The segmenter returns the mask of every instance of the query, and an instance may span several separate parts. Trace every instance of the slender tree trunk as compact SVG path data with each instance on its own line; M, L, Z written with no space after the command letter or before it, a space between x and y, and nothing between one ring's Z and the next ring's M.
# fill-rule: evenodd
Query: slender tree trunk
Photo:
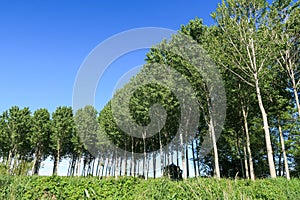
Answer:
M156 176L156 155L157 154L153 153L153 177L155 180Z
M196 165L195 152L194 145L194 141L192 141L192 155L193 159L194 173L195 177L197 177L198 176L197 171Z
M76 173L77 176L80 176L80 172L81 162L81 156L79 153L77 160Z
M83 163L82 176L85 176L86 172L87 159L86 156L84 156Z
M159 129L159 138L160 152L160 159L161 173L161 177L163 174L163 170L164 166L163 161L163 150L161 138L161 133Z
M73 159L72 158L69 162L68 171L67 172L67 176L70 176L72 168Z
M77 154L73 157L72 161L71 172L71 176L74 176L75 174L76 164L78 155Z
M125 172L124 170L124 176L127 176L127 141L125 141L125 145L124 158L124 168Z
M120 168L120 158L118 157L116 157L115 162L115 170L114 175L115 173L115 179L117 179L121 169Z
M237 140L236 144L238 152L240 159L239 158L241 167L242 175L245 179L245 171L242 155L242 151L240 145L241 147L240 143L240 139L239 134L235 135L237 136ZM236 175L237 176L239 172L239 170Z
M137 162L137 172L136 172L138 176L140 173L140 162L138 158L136 162Z
M34 175L38 175L39 170L40 166L41 155L41 151L39 147L37 147L37 149L35 153L35 156L32 169L32 174Z
M293 90L295 98L297 108L298 112L298 116L300 116L300 108L299 101L298 92L296 86L294 86Z
M119 164L118 160L119 158L118 157L117 148L115 148L115 155L116 153L115 162L115 166L114 164L115 168L115 179L119 178L118 177L118 169L119 171L118 167L119 168L118 164Z
M244 144L243 148L244 154L244 158L245 172L245 178L248 179L249 179L249 174L248 161L247 156L246 147Z
M181 143L180 145L182 149L181 153L182 161L182 162L183 178L186 179L187 177L186 165L185 160L186 162L185 155L186 155L185 151L185 147L183 139L183 135L181 131L180 133L180 143Z
M9 174L10 172L12 160L12 155L13 153L12 152L14 151L10 150L8 156L7 163L6 164Z
M298 112L298 117L300 117L300 107L298 94L296 81L295 80L295 76L293 68L290 64L290 62L286 60L286 67L287 71L289 71L290 76L292 84L294 94L295 98L295 100ZM286 56L289 57L289 54Z
M283 153L279 152L278 165L278 176L282 176L285 174L283 173L282 172L282 154Z
M282 128L280 124L280 120L278 120L278 126L280 137L281 147L284 160L284 165L286 176L287 179L290 180L290 176L288 164L286 153L284 140L282 130Z
M176 165L179 166L179 147L178 149L179 145L177 145L176 156Z
M109 176L108 175L108 171L110 160L110 158L106 158L108 159L107 162L105 170L105 177Z
M244 127L246 138L246 144L248 156L249 162L249 168L250 172L249 173L251 180L255 181L255 177L253 163L251 148L249 132L248 126L248 122L247 120L248 116L248 112L247 112L245 107L244 106L242 102L242 111L244 123Z
M106 176L110 177L111 173L110 175L111 172L111 169L113 164L114 156L114 152L113 150L112 155L109 159L109 161L107 165Z
M143 136L143 146L144 150L143 148L144 153L143 168L143 175L145 176L145 180L146 180L148 179L147 174L147 159L146 144L146 131L144 131Z
M148 153L147 162L147 169L146 176L148 180L149 175L150 161L149 155Z
M15 156L15 148L16 150L15 144L14 147L9 151L8 160L7 158L7 162L6 166L7 164L8 173L11 174L13 169L12 163Z
M263 126L265 134L265 138L267 153L268 161L269 165L269 169L271 177L272 178L276 178L276 173L274 161L273 157L273 153L272 148L271 139L268 122L267 115L267 114L264 107L260 90L258 78L257 73L255 73L254 76L256 90L257 96L258 101L260 110L262 115L263 121Z
M119 167L119 176L122 176L122 170L123 160L121 156L119 159L119 164L120 162Z
M218 154L217 144L216 142L215 131L212 117L210 115L210 126L209 124L210 133L212 141L214 156L214 176L219 179L220 177L219 161Z
M168 165L171 164L171 153L169 147L167 150L167 159Z
M57 150L56 154L57 154L54 159L53 174L53 175L57 175L58 173L58 164L60 160L60 145L58 141L57 144L57 149L55 150Z
M35 168L37 161L37 151L36 149L34 158L33 162L32 171L32 175L35 175L35 170L36 166Z
M214 157L214 178L215 176L218 180L220 177L220 171L219 164L218 151L216 137L215 133L215 129L213 115L213 106L211 102L210 98L207 94L206 98L208 106L209 116L209 125L208 123L209 129L209 133L212 140L213 149Z
M132 136L132 139L131 152L132 150L131 155L131 175L135 177L135 164L134 149L134 139Z
M99 177L100 176L101 164L103 160L103 158L102 153L101 155L98 159L97 167L96 172L96 176Z
M57 175L57 167L58 163L57 158L55 155L54 160L53 171L53 175Z
M93 161L92 159L92 166L91 175L94 176L95 164L96 158L94 157L92 157Z
M103 163L101 177L105 176L104 175L104 166L106 170L107 168L108 158L105 158L104 165Z
M186 151L186 167L187 175L187 179L189 176L189 162L188 158L189 160L188 151L188 144L186 144L186 149L185 147Z
M199 152L197 148L198 148L199 144L198 143L198 139L196 139L196 145L197 159L198 175L198 176L202 175L199 173L201 172L200 169L200 163Z

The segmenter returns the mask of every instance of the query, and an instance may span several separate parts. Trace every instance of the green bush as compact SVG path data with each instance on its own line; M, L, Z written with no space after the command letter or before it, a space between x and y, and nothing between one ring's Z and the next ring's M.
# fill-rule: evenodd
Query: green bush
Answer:
M0 199L52 199L131 199L300 199L300 179L293 179L289 181L283 178L271 179L261 179L254 182L247 180L238 180L222 179L218 180L211 178L192 178L181 181L174 181L164 178L144 180L132 177L120 177L119 179L109 178L99 179L95 177L67 177L51 176L47 177L37 176L0 176Z

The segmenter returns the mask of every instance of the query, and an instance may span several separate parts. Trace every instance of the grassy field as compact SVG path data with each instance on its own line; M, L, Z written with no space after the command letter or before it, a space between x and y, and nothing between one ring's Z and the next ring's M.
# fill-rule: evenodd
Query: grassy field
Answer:
M212 178L191 178L187 180L177 182L163 178L146 180L130 177L121 177L117 179L112 178L100 179L93 177L63 177L53 176L49 177L33 176L0 176L0 199L91 199L167 199L277 199L300 199L300 179L293 179L289 181L282 178L275 179L261 179L254 182L247 180L236 180L224 179L216 180Z

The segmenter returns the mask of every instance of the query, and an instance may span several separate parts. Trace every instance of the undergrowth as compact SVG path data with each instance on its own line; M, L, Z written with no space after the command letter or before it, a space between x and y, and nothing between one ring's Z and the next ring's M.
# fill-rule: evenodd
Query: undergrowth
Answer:
M67 177L51 176L47 177L37 176L0 176L0 199L54 199L137 199L220 199L300 199L300 179L293 179L289 181L283 178L271 179L261 179L254 182L247 180L238 180L222 179L218 180L211 178L192 178L185 180L176 182L163 178L145 180L132 177L121 177L117 179L109 178L99 179L95 177Z

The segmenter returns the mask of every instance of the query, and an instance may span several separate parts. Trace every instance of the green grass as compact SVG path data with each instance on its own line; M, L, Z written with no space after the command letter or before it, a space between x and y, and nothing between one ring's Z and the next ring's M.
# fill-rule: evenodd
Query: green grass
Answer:
M282 178L272 179L261 179L254 182L247 180L238 180L222 179L218 180L211 178L191 178L187 180L177 182L162 178L146 180L130 177L121 177L116 180L114 178L98 179L94 177L85 178L83 177L63 177L53 176L49 177L33 176L0 176L0 199L92 199L155 199L277 199L300 199L300 179L293 179L289 181Z

